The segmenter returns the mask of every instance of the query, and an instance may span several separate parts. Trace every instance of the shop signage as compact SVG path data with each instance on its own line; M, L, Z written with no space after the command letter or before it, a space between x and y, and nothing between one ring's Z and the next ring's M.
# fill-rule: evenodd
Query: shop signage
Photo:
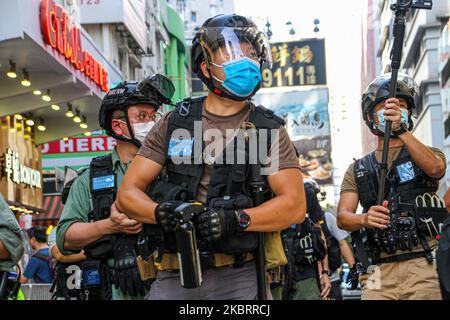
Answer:
M83 73L89 78L96 83L99 88L106 93L109 89L108 82L108 75L106 70L102 64L98 61L86 50L82 49L80 28L73 25L71 17L67 13L62 6L57 4L52 0L41 0L40 14L41 28L45 42L55 49L59 54L63 56L78 70Z
M90 137L70 138L66 141L62 140L50 142L42 145L42 153L44 154L76 153L85 152L107 152L112 151L117 142L114 138L107 136L99 136L97 137Z
M271 47L273 64L271 68L266 68L262 70L263 81L262 88L284 87L316 85L326 85L326 70L325 47L325 43L324 39L304 39L306 40L293 41L278 43L271 43Z
M4 155L3 168L3 175L7 177L8 180L13 182L17 184L24 184L36 188L41 188L41 174L39 171L26 166L20 163L19 153L7 148Z

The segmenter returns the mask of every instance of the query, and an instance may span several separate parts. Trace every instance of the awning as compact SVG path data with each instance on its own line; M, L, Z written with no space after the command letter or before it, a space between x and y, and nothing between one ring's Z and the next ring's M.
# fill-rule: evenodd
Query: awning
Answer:
M33 216L33 221L45 221L49 220L56 221L60 219L62 211L64 207L61 201L60 200L60 195L49 195L43 197L43 207L45 211L44 213L41 213Z

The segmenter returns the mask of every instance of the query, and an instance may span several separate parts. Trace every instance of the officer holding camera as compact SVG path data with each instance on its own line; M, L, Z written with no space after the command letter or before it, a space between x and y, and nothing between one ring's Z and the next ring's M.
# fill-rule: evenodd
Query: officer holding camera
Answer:
M369 85L362 97L362 113L365 121L372 133L378 136L378 149L358 160L347 169L341 189L341 196L338 207L338 224L342 228L352 232L361 273L360 277L362 292L362 299L441 299L434 255L440 225L447 215L447 211L443 202L435 194L438 189L439 181L445 174L446 164L445 157L440 150L426 146L412 135L413 124L411 116L415 111L415 97L418 92L418 88L411 76L399 74L396 89L396 98L389 98L390 73L378 77ZM386 121L392 121L392 134L389 144L387 182L383 205L377 205L377 196L380 166ZM363 214L355 214L359 202L363 208Z
M9 299L15 299L17 295L20 285L19 280L20 276L15 272L14 268L24 253L23 238L20 227L14 215L11 211L7 203L0 193L0 300Z
M93 159L89 167L78 173L78 177L70 183L63 195L65 206L57 230L57 245L61 254L68 255L84 251L87 259L81 263L82 275L82 285L86 299L114 300L127 299L138 299L148 292L147 283L143 282L138 268L136 247L138 236L142 229L142 224L119 212L113 204L119 186L125 173L140 147L143 140L155 123L158 109L163 103L169 103L174 91L173 85L169 79L158 74L139 82L124 82L109 91L103 100L99 115L100 127L117 140L117 145L111 154Z
M192 51L192 67L209 90L207 97L187 99L178 105L173 112L166 114L151 131L125 176L117 197L117 207L130 217L144 223L159 225L164 233L164 240L155 258L159 271L150 291L148 299L256 299L258 286L257 275L260 269L255 266L259 241L257 233L264 233L265 268L269 269L287 263L279 232L292 224L303 221L305 212L304 190L295 149L283 126L284 121L265 108L255 106L249 101L261 86L261 67L271 61L271 51L264 35L249 18L233 14L216 16L207 20L194 37ZM198 286L186 286L183 269L184 265L180 267L176 252L181 253L186 251L178 235L183 231L190 243L197 245L188 246L198 263L191 264L203 275L197 278ZM257 147L269 151L268 161L261 165L261 158L250 164L248 159L258 152L249 153L250 135L256 132L261 139L265 133L272 134L267 140L258 139ZM259 178L261 182L258 188L264 204L255 206L259 202L250 189ZM144 193L149 183L158 184L150 198ZM164 168L167 177L162 180L156 180ZM198 200L198 213L189 214ZM218 146L213 141L227 143ZM184 217L193 218L187 224ZM278 162L277 166L266 165Z

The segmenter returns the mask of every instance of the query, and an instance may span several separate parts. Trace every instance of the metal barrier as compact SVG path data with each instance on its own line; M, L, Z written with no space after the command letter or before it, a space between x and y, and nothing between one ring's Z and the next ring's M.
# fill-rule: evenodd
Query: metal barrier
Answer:
M52 284L39 284L33 283L31 284L22 284L21 286L22 292L23 290L25 300L51 300L52 294L50 291Z

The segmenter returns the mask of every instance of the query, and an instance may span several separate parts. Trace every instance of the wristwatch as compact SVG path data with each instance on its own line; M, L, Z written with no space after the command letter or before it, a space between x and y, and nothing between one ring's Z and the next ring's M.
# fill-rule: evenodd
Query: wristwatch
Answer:
M404 133L408 132L408 125L404 123L402 123L399 129L395 131L392 131L392 134L396 136L398 136Z
M330 270L322 270L322 275L325 274L329 276L331 276L331 274Z
M246 230L250 225L251 223L251 219L249 215L243 210L235 210L236 218L236 222L237 230L238 232L242 232Z

